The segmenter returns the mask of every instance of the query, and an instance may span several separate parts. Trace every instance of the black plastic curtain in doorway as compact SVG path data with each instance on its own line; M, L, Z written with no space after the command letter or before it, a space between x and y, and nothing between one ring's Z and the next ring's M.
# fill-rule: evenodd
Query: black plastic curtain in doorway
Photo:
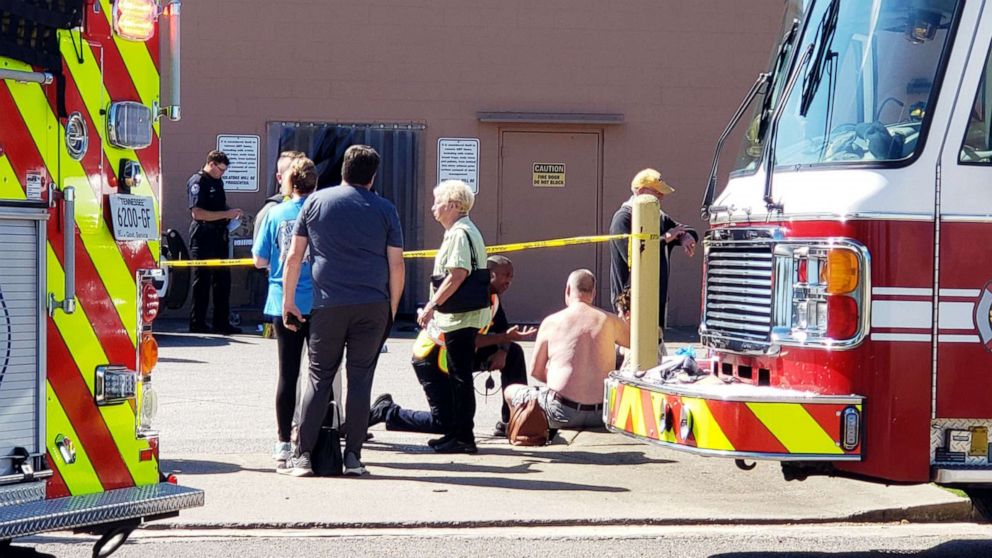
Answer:
M317 189L340 184L343 155L348 146L359 144L370 145L380 153L382 162L374 184L375 191L395 204L400 217L407 249L419 249L422 242L423 216L426 210L422 202L430 195L422 195L423 173L421 162L421 140L423 124L346 124L324 123L271 122L268 125L267 160L269 169L274 169L279 152L290 150L302 151L316 163L319 176ZM426 275L429 274L431 261L408 261L406 288L399 312L406 314L414 313L417 302L425 300L427 295ZM269 173L268 196L277 191L273 173Z

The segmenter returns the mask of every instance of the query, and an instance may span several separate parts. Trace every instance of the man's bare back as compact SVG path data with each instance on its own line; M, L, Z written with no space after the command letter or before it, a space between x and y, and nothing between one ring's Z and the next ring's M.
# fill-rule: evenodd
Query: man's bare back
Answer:
M585 302L574 302L564 309L546 318L540 326L535 345L535 360L532 374L559 394L575 402L589 404L601 403L603 395L603 380L615 367L615 345L629 346L629 330L622 320Z

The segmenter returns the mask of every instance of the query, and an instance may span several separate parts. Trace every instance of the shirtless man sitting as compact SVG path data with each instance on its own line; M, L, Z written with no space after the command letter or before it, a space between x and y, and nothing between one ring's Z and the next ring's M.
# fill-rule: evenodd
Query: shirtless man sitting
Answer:
M629 347L629 326L618 317L592 306L596 288L596 278L589 270L581 269L570 273L565 290L566 308L546 318L540 325L535 344L531 374L537 380L545 383L547 387L532 387L516 384L507 386L504 392L507 402L514 407L535 398L547 416L550 428L577 428L602 426L603 381L615 367L615 345Z

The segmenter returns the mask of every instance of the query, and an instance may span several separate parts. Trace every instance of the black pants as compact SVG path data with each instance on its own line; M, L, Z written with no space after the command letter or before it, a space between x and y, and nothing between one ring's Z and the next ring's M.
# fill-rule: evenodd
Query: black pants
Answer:
M448 369L451 388L452 411L450 423L446 426L445 433L463 442L474 442L474 417L476 406L473 377L475 350L475 338L479 330L475 328L463 328L453 331L444 333Z
M279 363L275 402L278 438L279 442L290 442L291 433L297 399L297 389L304 346L307 342L310 328L309 316L305 316L306 320L301 328L296 331L292 331L286 328L281 317L275 317L272 321L277 343Z
M435 348L423 359L414 359L412 365L425 394L430 411L416 411L396 406L387 413L385 423L388 430L430 433L445 433L452 413L451 386L448 374L442 371L437 364L439 349ZM525 358L523 350L518 343L511 343L507 352L506 364L500 371L502 386L527 383ZM496 347L485 347L476 352L473 369L477 371L486 369L488 360L495 351ZM502 422L508 422L510 410L504 398L500 397L502 402L501 417Z
M329 405L334 377L347 349L345 365L347 376L347 388L343 434L346 438L345 451L353 453L360 458L368 427L371 390L375 370L382 346L388 334L392 319L389 301L314 309L311 314L309 338L310 360L308 381L304 385L304 392L300 404L299 453L312 452Z
M193 267L192 272L192 307L190 317L190 326L205 327L211 287L213 292L213 328L226 328L229 323L230 307L229 302L231 286L230 270L225 267ZM225 226L199 223L194 220L190 226L190 258L195 259L225 259L228 254L228 233Z

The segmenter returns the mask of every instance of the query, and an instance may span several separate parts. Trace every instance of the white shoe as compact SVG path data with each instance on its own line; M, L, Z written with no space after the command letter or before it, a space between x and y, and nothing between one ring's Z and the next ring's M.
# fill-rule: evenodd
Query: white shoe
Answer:
M284 468L277 469L277 473L297 477L308 477L313 475L312 465L309 453L304 453L288 462L286 467Z

